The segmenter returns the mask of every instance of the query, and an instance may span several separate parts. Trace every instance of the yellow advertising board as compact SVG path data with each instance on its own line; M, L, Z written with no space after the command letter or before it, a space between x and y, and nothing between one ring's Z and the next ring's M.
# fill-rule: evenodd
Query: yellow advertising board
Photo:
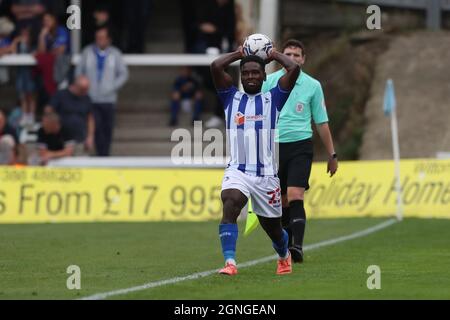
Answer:
M221 206L220 195L223 169L110 169L60 168L25 168L3 167L0 170L0 223L72 222L159 221L194 221L217 220L221 217ZM341 163L337 174L332 179L326 174L326 163L314 163L310 181L311 189L307 192L305 204L309 218L385 216L394 216L396 211L396 192L394 186L394 165L392 161L355 161ZM401 183L403 192L404 212L405 217L423 217L450 218L450 160L405 160L401 162Z
M340 162L337 174L332 178L325 176L326 164L313 165L313 170L310 181L311 189L307 192L305 205L310 217L358 217L369 216L378 217L395 215L397 208L397 194L395 186L394 161L356 161L354 162ZM450 218L450 161L446 160L422 159L424 160L402 160L400 166L400 182L402 193L404 217L423 217Z

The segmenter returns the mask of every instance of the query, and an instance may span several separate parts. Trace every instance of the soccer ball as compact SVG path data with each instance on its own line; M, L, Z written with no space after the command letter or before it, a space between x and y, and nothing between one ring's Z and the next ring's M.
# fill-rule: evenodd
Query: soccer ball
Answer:
M252 34L245 39L243 46L243 51L245 56L251 55L255 55L261 57L264 61L269 57L270 52L273 48L273 43L271 39L267 36L263 34Z

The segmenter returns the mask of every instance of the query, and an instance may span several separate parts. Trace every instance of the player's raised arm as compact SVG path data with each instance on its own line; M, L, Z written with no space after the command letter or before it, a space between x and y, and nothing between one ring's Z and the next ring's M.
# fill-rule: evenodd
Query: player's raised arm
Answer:
M281 89L287 91L291 91L294 87L300 73L300 69L299 65L292 60L287 56L279 52L274 48L270 53L268 61L274 60L280 63L287 71L284 76L280 78L279 83Z
M230 88L233 84L232 78L225 70L230 64L243 58L244 56L242 51L242 47L239 47L236 51L222 55L213 61L211 65L211 72L214 83L217 90L222 90Z

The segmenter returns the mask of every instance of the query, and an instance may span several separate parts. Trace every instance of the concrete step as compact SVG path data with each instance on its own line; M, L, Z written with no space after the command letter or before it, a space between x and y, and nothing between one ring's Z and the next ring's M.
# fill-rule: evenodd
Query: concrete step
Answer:
M137 98L136 101L132 101L128 100L126 101L120 100L118 106L117 110L117 114L130 113L150 113L159 112L168 113L170 110L170 102L169 97L162 99L152 99L150 100L146 98L142 100Z
M120 142L125 141L157 141L166 142L171 141L171 138L174 131L181 128L189 131L190 135L192 139L202 137L206 129L198 130L194 131L194 127L190 126L179 126L177 127L159 126L157 127L140 127L124 128L116 129L114 135L114 141ZM225 131L221 129L222 135L225 142Z
M159 6L159 11L158 13L155 9L154 13L151 18L149 25L151 26L155 25L160 26L167 26L168 24L168 18L170 18L170 24L173 25L181 25L181 8L180 8L177 3L174 7L173 5L169 7L165 6ZM170 0L166 2L168 2L172 3L176 1Z
M159 112L147 112L143 113L116 113L116 127L125 127L127 128L140 127L159 126L164 125L163 119L167 119L166 121L167 123L169 119L169 115L167 113Z
M165 142L114 142L111 151L113 156L170 156L172 148L176 145Z
M115 156L171 156L172 151L174 147L179 143L177 142L127 142L114 142L112 146L112 155ZM202 152L203 152L208 144L204 143L202 148ZM191 153L192 155L194 151L192 144Z
M169 141L174 128L168 127L163 127L126 127L115 130L114 137L114 141L134 141L132 140L139 141L153 141L158 140Z
M165 82L150 84L143 82L133 82L135 83L126 85L120 92L120 95L123 101L124 100L138 101L141 99L151 100L154 99L158 99L166 97L170 97L170 93L172 92L172 85L169 83L163 83Z
M167 41L163 42L159 41L156 43L152 41L153 42L147 42L146 45L146 52L151 53L184 53L184 46L182 41L178 41Z
M162 113L169 114L170 110L170 96L165 97L161 98L150 98L146 96L136 95L135 99L133 102L130 97L123 97L119 101L117 109L117 114L132 113L140 113L138 114L147 113L151 113L149 114L158 113ZM204 113L210 113L212 110L211 106L205 106ZM180 111L180 113L190 113L188 112ZM191 109L193 106L191 103Z
M130 73L130 77L128 83L135 81L139 82L142 81L151 81L158 82L162 81L167 82L173 82L178 73L178 67L167 67L145 66L133 66L129 68Z
M120 130L124 128L126 129L131 128L138 128L161 127L168 126L170 118L169 112L155 111L153 112L132 112L116 113L116 123L115 127ZM189 128L192 126L191 121L191 113L180 112L178 116L179 126L185 128ZM201 114L201 120L206 121L211 118L212 114L211 112L205 112Z
M136 90L134 93L132 88L122 91L119 95L119 104L128 105L136 104L141 105L152 105L153 101L156 101L157 105L159 102L157 101L163 100L170 101L171 90L167 91L166 90L162 91L157 91L149 90L145 91L141 90Z
M173 19L170 22L176 25L180 19L174 19L181 17L181 8L177 1L169 0L171 1L153 1L152 10L152 15L150 21L150 25L154 25L161 24L167 26L168 16Z
M154 30L153 33L150 29L150 39L156 42L157 41L167 42L171 41L175 41L175 42L183 39L183 32L181 24L178 26L168 26L166 20L166 25L159 26L155 26L153 30Z

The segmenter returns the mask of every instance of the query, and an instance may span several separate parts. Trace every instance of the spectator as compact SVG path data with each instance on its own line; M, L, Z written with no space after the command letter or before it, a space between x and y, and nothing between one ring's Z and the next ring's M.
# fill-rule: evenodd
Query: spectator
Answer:
M109 11L106 6L100 6L96 8L93 13L93 16L95 20L95 25L96 27L109 26L110 24L110 16Z
M204 0L198 14L197 24L198 28L198 34L195 49L195 53L205 53L210 51L214 51L212 48L219 52L229 52L234 49L235 43L235 38L236 20L235 15L234 0ZM223 127L223 122L224 114L222 105L219 99L215 93L216 91L211 76L209 67L199 67L197 70L202 79L205 89L213 93L215 97L214 110L214 116L205 123L206 128L217 127Z
M119 49L111 45L111 37L108 28L102 27L96 31L95 38L95 43L86 47L81 54L81 59L76 69L76 76L83 75L87 76L90 82L89 95L93 103L93 108L95 120L95 145L98 156L109 156L113 133L115 110L115 106L117 102L117 92L126 82L128 78L128 69L124 62L122 55Z
M38 48L36 57L39 65L39 69L42 73L42 75L45 83L46 81L47 95L52 96L55 92L57 86L67 88L68 77L71 66L70 45L70 35L68 29L58 25L57 17L51 13L46 13L43 18L43 27L39 35ZM49 86L53 89L48 89Z
M55 112L60 116L61 122L63 127L76 142L74 156L84 156L88 155L93 151L94 145L94 141L95 125L91 101L88 95L89 85L89 79L81 74L68 89L61 90L56 93L50 101L49 105L45 108L45 113Z
M134 0L132 1L123 1L124 5L125 19L127 22L125 26L126 32L125 37L125 52L130 53L136 53L136 54L145 52L145 35L147 27L147 23L149 19L152 4L152 0Z
M192 121L196 121L200 120L200 114L202 110L203 106L203 94L200 89L199 84L197 80L193 78L191 68L187 67L182 67L180 75L176 79L174 83L172 95L171 106L171 113L170 126L176 126L178 123L178 114L180 107L180 103L182 104L186 102L191 103L194 99L194 109Z
M72 4L72 0L42 0L46 8L46 12L50 12L57 16L59 21L60 22L64 21L64 25L67 18L67 8ZM84 6L85 2L84 2L80 4L82 5L82 8Z
M14 30L14 24L6 17L0 17L0 57L5 54L8 54L13 52L12 42L11 35Z
M197 53L205 53L208 48L217 48L222 52L229 52L233 49L235 41L235 35L236 21L234 4L234 0L206 0L200 8L200 11L198 17L198 37L196 43L196 49Z
M41 165L45 165L51 160L66 157L73 156L75 142L68 132L61 126L60 119L58 115L54 113L47 113L43 115L42 126L38 132L38 150L40 162Z
M20 101L18 101L16 105L10 112L8 118L8 123L11 128L15 130L17 136L20 136L21 129L20 122L22 118L22 110L20 106Z
M18 138L16 133L14 129L13 129L7 124L7 120L6 115L3 110L0 109L0 165L9 165L14 163L16 157L18 142Z
M30 36L30 41L33 46L36 46L37 38L42 22L41 18L46 10L43 0L12 0L11 11L12 14L15 18L16 26L16 30L19 34L23 28L30 28L31 31Z
M70 36L69 31L65 27L58 25L57 17L50 13L46 13L43 17L43 26L40 33L39 37L38 48L38 52L50 52L56 55L70 54Z
M0 0L0 16L2 16L7 15L10 11L10 0Z
M16 85L16 89L21 102L22 112L21 126L26 127L33 126L35 122L36 102L35 94L36 88L34 76L32 72L32 67L26 66L17 66ZM26 27L21 30L20 36L16 39L16 51L20 54L28 54L32 53L33 49L31 45L30 28Z
M95 8L90 19L86 23L88 27L83 35L83 39L86 40L82 42L89 44L95 41L95 30L100 28L105 27L112 31L112 34L116 34L115 30L114 30L111 22L111 18L109 6L105 4L98 4Z
M253 30L246 20L244 16L244 14L242 4L238 3L235 3L236 28L235 29L235 42L238 44L242 44L247 36L248 36L254 33Z
M14 25L8 18L4 17L0 17L0 57L6 54L14 53L14 46L10 37L14 29ZM7 67L0 67L0 85L7 83L9 80L9 75Z
M181 7L182 17L182 22L184 37L184 46L185 52L190 53L195 53L195 46L198 32L196 24L197 17L196 14L196 0L179 0L179 6Z

